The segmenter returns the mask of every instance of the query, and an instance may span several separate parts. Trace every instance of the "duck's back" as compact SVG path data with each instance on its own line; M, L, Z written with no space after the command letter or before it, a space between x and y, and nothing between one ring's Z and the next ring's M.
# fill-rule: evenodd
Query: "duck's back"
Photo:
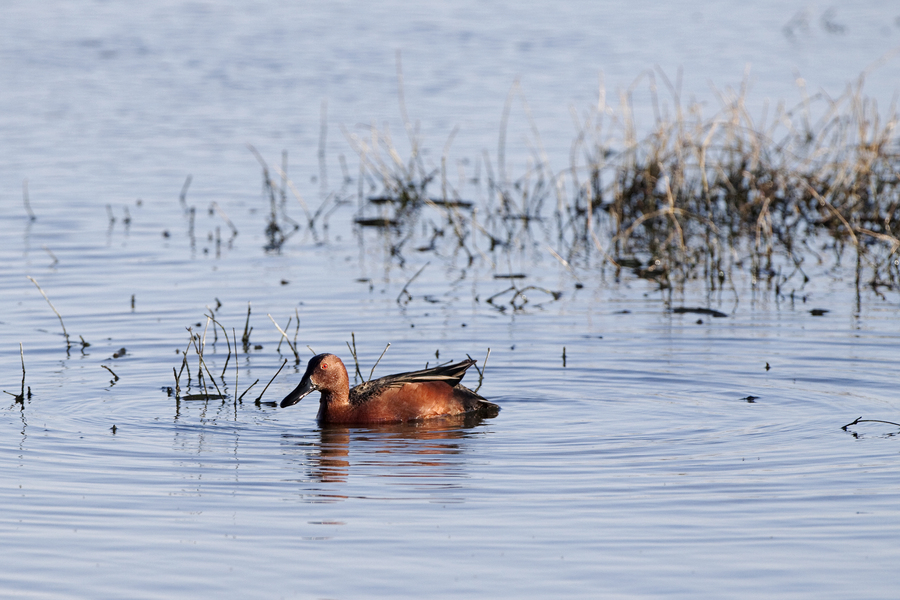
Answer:
M472 413L487 417L497 416L500 408L459 383L466 371L475 361L470 359L462 362L416 371L386 376L357 386L350 390L348 406L329 409L324 417L328 422L401 422Z

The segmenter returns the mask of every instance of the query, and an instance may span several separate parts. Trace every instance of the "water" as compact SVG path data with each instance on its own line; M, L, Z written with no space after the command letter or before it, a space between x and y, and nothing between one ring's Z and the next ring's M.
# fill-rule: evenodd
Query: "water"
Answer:
M736 85L751 61L756 102L796 97L794 71L833 94L900 40L894 7L872 3L833 13L800 5L735 5L700 14L693 6L575 5L340 6L295 8L263 2L233 6L172 2L126 8L102 3L10 5L0 26L1 219L8 236L0 251L2 390L19 393L21 341L31 396L19 404L9 395L0 419L1 594L53 598L248 597L527 597L742 596L888 598L897 589L898 475L896 426L868 422L840 429L857 417L898 421L895 397L898 341L897 296L863 290L858 303L851 274L828 262L805 265L812 282L780 297L736 274L734 287L708 296L700 288L669 294L630 276L617 283L608 268L562 268L536 234L534 245L509 255L486 250L471 263L444 245L438 253L404 251L402 265L378 231L353 231L353 205L338 208L315 237L304 228L277 253L264 251L267 204L259 195L259 166L244 144L251 143L273 164L287 148L290 174L312 207L341 184L340 154L355 177L357 162L339 127L387 122L402 146L394 51L402 50L406 103L435 156L456 124L455 158L496 152L499 117L511 82L518 76L552 162L562 168L574 135L566 105L585 111L595 100L599 70L612 91L657 62L669 74L683 66L685 94L712 99L705 82ZM282 324L299 313L298 350L334 351L351 363L345 344L355 332L364 377L390 341L376 376L491 351L480 393L504 407L496 420L371 428L318 428L315 394L289 410L272 407L302 375L266 314ZM185 401L167 395L189 336L209 309L240 336L250 301L253 348L228 362L223 401ZM535 290L524 310L498 309L484 301L511 284L493 275L526 272L525 283L563 292L557 301ZM867 88L884 106L896 91L897 59L872 72ZM531 130L520 107L511 120L509 167L520 170L530 152L519 143ZM209 331L206 356L214 374L225 368L226 344ZM75 344L67 353L57 318L26 275L35 278L59 311ZM327 101L324 183L318 157L322 99ZM670 313L673 306L712 306L729 317ZM185 204L195 208L194 228L177 198L188 173L193 176ZM28 221L20 197L25 178L36 220ZM233 400L236 363L239 393L260 379L238 404ZM285 357L290 362L256 403ZM214 201L240 231L233 239L226 221Z

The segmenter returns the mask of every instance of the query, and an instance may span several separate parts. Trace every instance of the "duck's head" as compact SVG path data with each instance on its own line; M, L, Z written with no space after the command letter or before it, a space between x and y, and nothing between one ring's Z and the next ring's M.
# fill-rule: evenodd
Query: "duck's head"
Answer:
M340 358L332 354L319 354L312 358L308 364L307 369L299 385L281 401L282 408L294 405L311 392L318 390L325 391L339 391L342 386L347 386L348 382L346 369Z

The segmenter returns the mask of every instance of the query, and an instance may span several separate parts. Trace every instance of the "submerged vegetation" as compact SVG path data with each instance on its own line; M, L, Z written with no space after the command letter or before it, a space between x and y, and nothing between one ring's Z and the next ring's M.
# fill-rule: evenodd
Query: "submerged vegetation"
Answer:
M283 173L282 199L289 184L302 205L314 236L318 217L356 199L356 226L381 229L390 243L390 255L402 264L409 249L496 263L496 254L539 244L568 269L627 269L664 287L676 287L700 278L711 291L728 285L737 270L780 292L789 281L798 289L809 279L808 265L820 262L830 252L836 261L855 260L857 284L893 290L900 284L900 240L893 228L900 215L900 147L896 133L898 114L893 104L883 116L874 100L864 96L865 72L837 98L805 95L797 106L778 105L770 115L754 119L747 107L748 85L719 93L720 107L708 117L699 103L683 105L679 84L658 70L645 73L612 105L601 87L597 106L582 116L573 111L576 130L567 167L554 171L523 99L531 131L529 164L517 179L509 176L506 162L507 126L519 86L513 86L503 110L497 153L456 162L452 178L449 152L456 130L451 133L436 164L424 150L418 131L406 116L401 84L400 100L410 155L404 159L388 128L370 128L365 136L344 131L359 160L359 176L351 178L343 161L344 189L329 195L313 215ZM645 89L651 100L656 119L648 131L634 121L634 94ZM275 222L275 191L264 163L265 184ZM660 82L667 93L661 98L656 89Z

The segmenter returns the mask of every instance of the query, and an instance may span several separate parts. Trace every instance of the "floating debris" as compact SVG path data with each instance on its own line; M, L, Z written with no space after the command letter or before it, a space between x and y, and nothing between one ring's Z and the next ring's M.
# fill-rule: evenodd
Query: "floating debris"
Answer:
M692 313L708 315L717 318L724 318L729 316L727 314L713 309L702 308L698 307L696 308L682 307L677 307L672 309L672 314L679 314Z
M220 394L190 394L179 397L183 400L191 401L200 400L215 400L226 399L227 396Z
M380 228L399 227L400 223L398 220L383 218L358 218L353 221L358 225L364 227Z
M860 423L868 422L881 423L893 425L900 427L900 423L897 423L883 420L871 419L864 419L861 417L859 417L852 422L845 425L841 427L842 430L847 431L847 428L853 425Z

